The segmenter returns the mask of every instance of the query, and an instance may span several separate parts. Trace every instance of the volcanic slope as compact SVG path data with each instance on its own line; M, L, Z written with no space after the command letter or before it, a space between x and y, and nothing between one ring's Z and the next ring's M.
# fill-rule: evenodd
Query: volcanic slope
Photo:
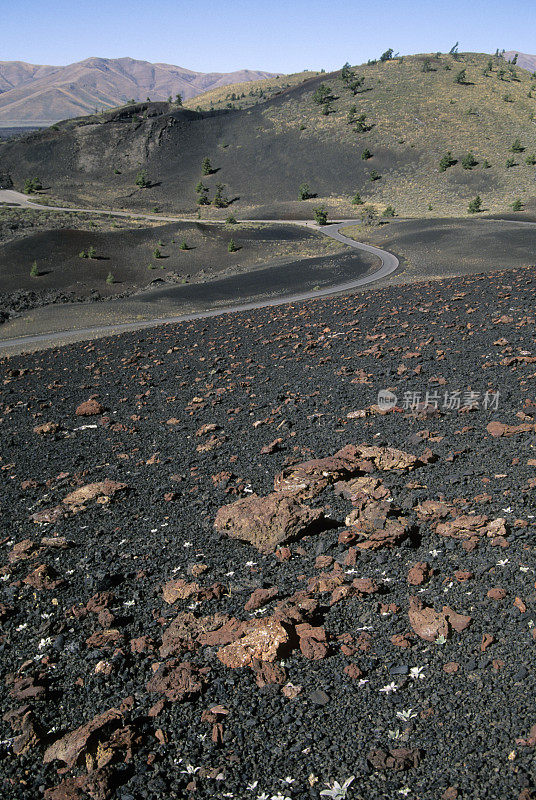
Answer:
M356 191L380 210L391 204L398 215L465 215L469 201L479 193L487 210L503 211L518 198L527 206L533 203L536 151L534 80L529 73L500 59L478 54L405 57L354 68L355 77L343 82L340 72L317 76L246 109L199 113L163 103L144 103L73 121L0 146L1 169L19 190L27 178L39 177L47 194L79 204L192 212L197 208L196 186L201 179L213 201L218 183L224 184L223 193L242 216L311 217L313 205L325 202L333 215L356 214L350 202ZM314 199L298 201L298 188L306 182ZM138 188L135 180L140 169L147 169L147 188ZM209 157L213 172L203 177L201 167L204 157ZM451 152L450 165L440 172L440 160ZM225 215L225 208L212 213Z
M126 799L291 797L295 800L320 800L326 784L346 784L351 800L409 797L534 800L535 678L533 660L536 605L534 546L535 438L534 269L528 269L394 288L162 328L2 361L0 423L3 443L0 476L3 524L0 599L3 727L0 739L2 795L13 800L80 798ZM399 399L385 414L376 407L377 390L390 388Z

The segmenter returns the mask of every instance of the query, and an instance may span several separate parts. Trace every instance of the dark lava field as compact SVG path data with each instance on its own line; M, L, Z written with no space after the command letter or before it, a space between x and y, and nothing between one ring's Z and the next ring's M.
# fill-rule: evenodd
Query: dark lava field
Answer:
M0 634L2 708L0 790L6 800L199 800L226 798L241 800L397 800L534 800L536 731L535 618L536 363L534 267L377 290L139 332L2 360Z

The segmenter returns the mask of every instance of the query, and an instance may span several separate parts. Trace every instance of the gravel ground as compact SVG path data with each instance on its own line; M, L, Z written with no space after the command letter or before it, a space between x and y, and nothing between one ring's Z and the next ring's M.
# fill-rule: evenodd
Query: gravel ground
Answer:
M531 800L536 739L534 493L536 487L535 270L527 268L381 290L134 333L3 361L0 476L3 526L0 606L3 722L0 736L2 796L19 800L235 798L409 800ZM376 404L379 389L397 394L395 407L382 413Z

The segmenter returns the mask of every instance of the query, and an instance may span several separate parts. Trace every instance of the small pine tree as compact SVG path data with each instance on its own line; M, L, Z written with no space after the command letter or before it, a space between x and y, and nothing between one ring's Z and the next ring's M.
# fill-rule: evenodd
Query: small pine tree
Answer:
M457 163L455 158L454 160L452 154L449 150L441 159L439 163L439 168L440 172L444 172L450 167Z
M382 216L387 218L394 217L395 215L395 210L393 206L389 205L384 209Z
M108 285L112 285L115 283L115 279L113 273L109 272L106 278L106 282Z
M466 84L466 69L461 69L456 75L454 79L454 83L462 85Z
M136 176L135 183L138 187L142 188L146 188L150 185L148 180L147 173L147 169L141 169Z
M202 175L207 176L213 173L213 170L210 159L207 157L205 157L202 162Z
M363 201L360 195L357 191L351 201L353 205L363 205Z
M228 244L228 252L233 253L231 252L235 252L239 249L238 248L233 238L231 238Z
M356 119L356 131L361 133L362 132L366 132L371 128L366 123L367 118L366 114L360 114Z
M30 271L30 276L33 277L38 277L40 273L37 265L37 261L33 261Z
M322 83L320 86L318 86L313 95L313 101L319 105L323 105L333 99L333 95L331 89L327 85Z
M175 98L175 102L178 106L182 106L183 102L182 95L179 93L177 93Z
M376 170L372 170L369 175L369 181L374 182L381 179L381 176Z
M86 252L87 251L82 250L79 254L79 258L87 258L88 256Z
M474 156L472 152L468 152L464 157L461 162L463 168L467 170L471 169L478 164L478 163Z
M156 259L160 259L162 256L160 249L158 247L154 249L153 254L154 258Z
M472 214L479 213L482 209L482 200L479 195L471 201L468 206L468 212Z
M309 184L303 182L298 189L298 199L303 201L311 198L312 196L310 189Z
M236 217L232 214L230 214L225 220L227 224L237 224L237 220Z
M225 187L221 182L216 185L216 191L213 203L214 206L220 208L225 208L229 206L229 201L227 197L223 196L222 192Z
M94 246L90 246L87 251L87 258L91 259L95 259L97 255L96 250Z
M316 223L322 226L327 224L328 220L328 215L326 209L322 206L314 209L314 218Z
M190 249L186 241L184 240L182 240L179 246L181 250L186 251Z
M523 205L522 200L518 199L514 201L512 205L512 209L514 212L518 212L523 210Z
M367 160L371 158L372 158L372 152L367 148L362 152L361 157L362 160Z
M523 152L525 148L523 146L519 138L516 138L513 143L511 147L511 151L515 153L519 153Z
M507 159L506 164L505 163L506 168L511 168L518 165L514 158L511 157Z
M530 166L536 165L536 156L535 154L531 154L526 157L525 161L527 165L532 165Z

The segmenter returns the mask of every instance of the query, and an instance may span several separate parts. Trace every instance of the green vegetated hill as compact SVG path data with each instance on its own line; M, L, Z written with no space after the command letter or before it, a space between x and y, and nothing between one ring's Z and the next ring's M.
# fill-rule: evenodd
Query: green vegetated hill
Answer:
M323 201L333 215L355 215L359 208L350 202L356 192L380 211L392 205L399 216L465 215L470 201L480 194L483 210L504 211L517 199L529 207L535 194L536 163L536 81L530 73L501 59L481 54L407 56L313 77L282 89L268 99L254 94L249 108L198 112L164 103L144 103L65 123L0 146L0 172L8 175L19 190L27 178L39 177L45 193L74 203L180 212L195 212L199 195L212 202L221 183L220 196L232 202L229 208L202 207L202 215L280 216L311 216L314 207ZM298 189L305 182L314 198L299 202ZM210 159L210 174L202 175L202 161Z

